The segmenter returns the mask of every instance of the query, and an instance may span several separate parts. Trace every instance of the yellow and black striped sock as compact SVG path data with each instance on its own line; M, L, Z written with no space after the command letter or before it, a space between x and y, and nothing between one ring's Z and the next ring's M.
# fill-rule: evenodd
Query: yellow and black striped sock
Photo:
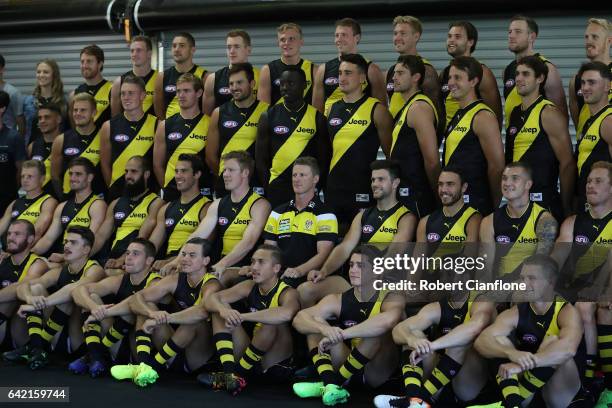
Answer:
M371 360L362 354L357 348L358 347L353 347L347 359L340 368L339 371L340 375L346 380L348 380L354 375L358 373L363 371L364 366Z
M586 354L585 368L582 381L586 385L591 385L594 379L597 362L597 355Z
M135 333L135 338L137 355L137 359L139 363L151 364L152 359L151 358L151 336L143 330L137 330Z
M166 362L184 350L183 348L179 346L170 338L162 347L159 351L154 358L155 362L160 366L165 366Z
M255 365L259 363L264 356L265 352L258 349L252 344L250 344L245 351L239 362L237 366L237 374L242 377L246 377L246 376L252 369Z
M341 385L343 381L342 377L335 372L332 363L330 354L326 353L320 354L317 347L310 350L311 358L316 369L318 373L325 385L332 384Z
M423 371L422 364L416 365L412 365L410 362L410 355L413 350L404 350L402 354L402 359L404 363L402 366L402 376L407 397L422 397L422 391Z
M598 341L597 339L599 357L598 361L605 378L605 383L607 388L612 388L612 325L607 325L597 324Z
M114 320L113 324L102 340L102 344L108 348L112 347L115 344L123 339L129 332L132 326L129 322L119 317Z
M213 340L224 372L228 374L234 373L235 368L235 364L232 336L230 333L221 332L213 335Z
M504 401L504 406L507 408L519 408L524 399L520 392L518 379L518 375L514 375L509 378L503 380L500 376L496 376L496 380L499 385L500 386Z
M58 307L54 307L53 311L47 320L43 330L41 334L42 338L48 343L50 343L55 335L63 329L63 328L68 322L70 316L62 311Z
M99 321L94 321L83 327L84 336L88 351L91 355L94 360L100 360L102 357L104 352L104 348L101 344L101 326Z
M551 367L538 367L531 370L525 371L519 380L519 392L524 399L528 398L544 386L549 379L554 375L555 369Z
M462 365L445 354L442 354L429 379L426 380L423 387L425 392L429 394L425 398L430 399L439 391L450 382L459 371Z
M42 314L40 311L35 311L37 312L26 313L26 322L30 341L30 345L34 347L44 347L45 342L42 336L43 325Z

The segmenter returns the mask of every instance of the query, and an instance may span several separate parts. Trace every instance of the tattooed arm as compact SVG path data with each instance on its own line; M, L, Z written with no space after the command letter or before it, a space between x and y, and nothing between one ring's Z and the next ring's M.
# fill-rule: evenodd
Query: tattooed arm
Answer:
M558 231L558 224L554 217L548 212L544 212L541 216L536 225L536 234L538 238L538 245L535 253L539 253L549 255L553 247Z

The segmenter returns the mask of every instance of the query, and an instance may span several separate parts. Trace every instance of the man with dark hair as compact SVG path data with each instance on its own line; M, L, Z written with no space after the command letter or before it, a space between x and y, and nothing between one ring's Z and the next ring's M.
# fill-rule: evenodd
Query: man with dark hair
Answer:
M40 133L38 137L31 139L27 147L27 155L29 159L40 161L43 165L45 171L42 188L46 194L56 195L52 181L51 160L52 146L54 141L60 134L60 126L62 123L62 110L59 105L51 102L42 104L38 107L37 116L37 123Z
M161 122L157 128L153 150L153 167L157 181L163 188L163 200L168 202L178 199L179 195L174 179L176 163L181 154L191 154L204 158L204 152L207 142L207 134L209 126L209 117L201 113L199 101L202 95L202 85L200 79L191 74L182 74L176 82L176 91L180 112ZM202 172L199 182L203 194L212 198L212 175L209 169L205 167Z
M155 86L154 102L155 112L159 120L163 120L179 112L179 106L176 91L176 82L179 76L185 73L189 73L200 79L204 85L209 72L204 68L194 63L193 59L196 49L195 40L192 35L186 32L182 32L175 35L172 41L172 56L174 61L174 65L158 74Z
M506 164L520 161L529 164L533 173L533 183L530 193L530 200L540 203L544 207L550 210L557 220L561 220L571 212L576 172L575 162L571 149L571 142L566 119L560 110L550 101L542 95L541 90L544 86L548 72L547 65L536 56L526 56L517 61L515 81L517 92L520 98L521 104L513 109L506 121L507 128L506 132L505 151ZM557 190L557 179L560 179L561 195Z
M322 113L304 100L303 92L306 86L305 76L302 70L296 67L289 67L280 75L280 88L283 102L270 107L267 112L262 113L259 121L255 155L257 172L264 183L264 189L267 198L273 207L277 206L290 200L292 195L291 186L292 165L298 157L307 156L316 157L323 172L327 173L331 151L325 118Z
M25 342L19 330L14 324L9 330L9 320L17 309L17 289L18 285L37 278L47 271L48 267L45 260L31 251L35 241L35 230L32 223L23 219L15 219L9 224L6 236L6 245L4 249L9 255L0 262L0 342L4 342L8 329L14 344Z
M393 21L393 45L395 50L399 55L398 59L404 56L412 56L419 57L417 46L423 31L423 27L421 22L418 18L411 16L400 16L395 17ZM439 98L438 76L436 70L428 60L421 58L424 67L424 71L421 76L420 88L427 97L436 104ZM388 98L389 110L393 118L401 111L407 100L395 87L394 72L397 64L393 64L386 73L386 90Z
M78 86L70 95L70 101L69 105L72 110L72 103L75 96L81 93L86 93L92 96L96 103L94 120L97 130L101 127L103 123L111 118L111 106L110 108L112 82L103 78L102 73L105 59L104 52L99 46L92 44L83 48L80 53L80 66L81 74L85 82ZM71 117L72 124L74 119Z
M96 241L91 254L97 254L100 250L109 249L109 253L103 253L104 257L108 259L104 265L107 275L123 274L124 254L128 245L137 237L148 239L155 228L155 217L150 217L149 214L157 214L164 203L157 195L148 189L148 181L151 176L150 164L141 156L134 156L125 163L125 184L123 194L109 204L104 221L96 233Z
M6 60L0 53L0 91L6 92L8 94L10 102L6 107L6 110L0 118L0 122L8 128L18 131L20 136L24 136L26 131L25 126L25 122L23 110L23 100L21 92L14 86L4 80L4 73L6 65Z
M484 357L490 359L501 359L496 378L502 393L504 406L518 407L528 405L534 394L539 390L546 406L568 407L580 388L579 368L582 364L583 350L582 338L583 334L580 317L574 306L558 295L554 290L558 267L555 261L542 253L528 257L520 270L520 278L526 286L526 290L517 292L516 303L509 309L498 315L494 323L483 331L475 342L475 348Z
M21 165L26 158L26 154L23 141L17 131L8 127L4 124L3 117L10 104L10 96L4 91L0 91L0 172L3 176L5 181L1 190L0 188L0 212L3 213L11 202L17 198L17 193L20 175Z
M610 57L610 48L612 45L612 27L609 20L601 18L592 18L588 20L584 36L586 56L591 63L600 63L605 66L608 73L612 74L612 61ZM585 122L594 114L585 100L582 90L582 75L585 71L581 68L579 71L569 83L569 107L572 120L575 126L577 135L582 135ZM607 94L607 99L608 103L612 102L612 82ZM602 78L611 77L602 72ZM584 175L588 175L588 171Z
M421 89L424 79L426 68L420 57L413 55L401 55L395 65L393 77L395 94L400 95L405 102L404 106L396 117L392 135L390 158L400 164L401 170L399 193L400 200L417 215L421 217L433 211L437 204L433 193L440 169L439 152L438 148L439 142L436 130L438 126L438 112L434 103Z
M104 123L100 131L100 164L105 183L108 187L108 197L104 197L109 202L120 196L124 187L124 181L123 174L127 160L134 155L140 155L151 161L157 123L157 118L150 114L146 114L143 110L142 103L146 95L145 85L142 79L132 75L124 76L121 88L121 100L123 108L123 113L116 115L110 120Z
M312 104L312 94L314 73L317 69L317 65L311 61L301 58L301 49L304 44L302 29L297 23L283 23L277 29L278 46L281 52L280 58L272 61L265 65L261 68L259 90L258 88L257 99L272 105L276 104L283 100L280 87L281 74L289 67L295 67L299 69L304 73L306 86L303 91L303 98L308 104Z
M229 87L229 71L234 64L241 63L247 63L251 52L251 37L245 30L232 30L226 34L226 53L228 60L228 65L218 70L207 77L204 88L203 109L204 113L210 115L214 109L230 101L232 97L232 93ZM256 97L259 83L259 68L253 68L254 78L254 86L251 90Z
M72 195L68 200L62 202L55 208L51 224L46 232L33 248L33 252L42 255L48 255L49 261L59 263L63 261L62 250L68 227L75 226L87 227L92 231L97 231L103 221L106 210L106 203L93 193L91 186L95 171L93 164L88 159L81 157L76 157L69 163L68 170Z
M88 259L95 239L93 232L86 227L74 225L68 228L64 242L64 265L51 269L40 277L24 283L17 288L17 295L24 303L17 312L18 317L25 318L28 327L29 341L23 346L11 351L3 353L2 358L7 361L16 362L26 361L32 371L48 364L48 355L52 340L69 322L71 315L75 310L71 295L72 291L81 285L98 281L104 277L103 268L95 261ZM68 351L78 349L82 342L81 336L75 336L76 330L69 330L69 344L56 347L66 347ZM81 320L72 320L80 326Z
M343 56L358 53L358 44L361 38L361 26L357 21L351 18L345 18L335 21L335 44L338 51L338 57L320 65L315 74L312 105L328 117L331 107L334 103L343 99L343 92L340 87L340 66ZM363 68L363 76L360 86L362 93L377 100L385 106L387 100L383 75L379 66L368 60Z
M367 182L370 171L368 164L375 160L381 145L384 155L389 157L391 145L392 119L386 107L376 99L364 94L361 85L365 81L368 64L360 54L346 54L341 56L339 68L339 89L343 96L330 107L328 118L328 127L332 145L332 158L327 182L326 201L332 206L340 224L340 234L344 232L359 209L370 206L373 202L370 195L370 188Z
M286 268L280 277L294 288L305 281L309 271L320 268L333 248L338 238L338 226L336 217L328 206L321 201L316 193L316 186L320 176L320 170L315 157L304 156L295 160L292 166L292 189L294 193L293 199L274 208L267 220L263 236L266 244L277 245L282 252L283 264Z
M517 64L518 60L523 57L533 55L545 62L548 68L548 75L543 85L542 94L549 100L554 103L567 120L568 113L566 100L560 74L556 67L547 59L534 51L534 44L538 34L538 25L532 18L520 15L516 15L510 20L510 24L508 32L508 47L511 52L515 54L515 60L507 65L503 73L503 79L504 87L503 91L505 100L504 113L505 120L507 125L512 111L521 103L519 95L517 91L515 79Z
M155 88L158 74L157 70L152 69L151 65L153 45L149 37L141 35L137 35L131 39L129 48L132 65L131 70L116 78L112 85L111 94L111 115L114 116L122 112L123 109L120 96L122 83L124 78L129 75L140 77L145 84L146 97L143 101L143 112L156 116L154 101L155 95Z
M220 158L229 152L240 150L248 152L251 156L255 158L255 144L257 133L257 127L261 116L270 106L266 103L256 99L253 90L256 84L254 70L250 63L234 63L229 70L228 77L229 88L233 99L214 109L210 119L206 149L206 163L216 176L215 187L215 197L221 197L226 195L223 179L223 162ZM250 184L256 192L263 195L262 183L256 173L251 175Z
M474 58L461 56L452 60L449 71L449 87L452 97L458 101L460 109L446 128L442 165L457 167L463 174L465 180L468 184L468 188L464 196L464 201L486 215L493 211L498 205L501 199L500 186L500 178L503 166L504 154L500 131L494 112L478 98L476 90L482 79L482 65Z
M586 181L592 165L595 161L612 161L612 110L609 97L612 84L612 71L602 63L597 61L584 64L581 68L578 75L581 79L580 88L584 102L589 114L582 127L582 132L577 134L577 141L576 150L578 174L577 193L578 197L577 210L581 212L586 201Z
M293 350L290 326L291 321L300 308L297 292L280 279L280 271L282 267L280 250L275 246L265 244L258 247L251 258L252 279L237 284L230 288L216 293L204 300L206 308L212 315L213 340L224 372L205 373L198 376L198 381L204 385L217 389L224 389L235 396L246 387L247 379L256 372L272 374L280 369L288 376L285 366L293 354ZM245 301L248 312L241 312L233 308L234 303Z
M335 274L348 260L352 250L360 244L370 244L385 249L392 244L399 244L413 241L418 219L402 203L397 200L397 191L400 181L400 169L398 163L388 160L376 160L370 164L371 172L371 190L377 205L368 208L355 215L349 228L341 243L334 248L320 269L314 269L308 272L307 281L298 287L302 307L310 307L326 295L345 291L350 286L345 278L339 274Z
M447 43L447 53L453 58L461 56L471 57L475 50L478 39L478 31L472 23L467 21L457 21L449 24L446 45ZM503 120L503 116L501 99L495 76L489 67L481 63L483 72L482 81L479 83L476 91L478 96L495 114L501 127ZM445 125L448 125L456 113L459 109L459 103L451 95L449 84L449 76L450 64L440 73L440 103L445 115Z
M82 313L90 313L83 327L83 331L88 353L69 364L68 370L76 374L84 374L88 371L92 378L98 377L107 372L110 355L109 351L111 347L123 339L135 325L135 317L131 312L129 306L129 298L137 292L155 283L161 277L152 271L151 267L155 258L155 248L151 242L142 238L135 238L127 247L125 254L125 273L108 277L100 281L79 286L71 293L75 304L82 308ZM109 318L113 318L112 325L105 326L107 333L103 333L102 321ZM113 304L104 304L103 299L106 299Z
M400 321L404 304L403 297L399 294L383 290L379 291L373 289L369 283L376 249L363 245L351 251L349 258L349 270L350 284L345 290L327 295L315 305L299 312L293 321L293 325L298 331L306 336L308 350L321 381L312 383L305 382L293 384L293 390L300 398L321 397L325 405L347 402L350 393L342 386L350 380L356 386L378 387L386 381L396 367L397 353L388 332ZM333 326L327 322L333 318L340 324Z

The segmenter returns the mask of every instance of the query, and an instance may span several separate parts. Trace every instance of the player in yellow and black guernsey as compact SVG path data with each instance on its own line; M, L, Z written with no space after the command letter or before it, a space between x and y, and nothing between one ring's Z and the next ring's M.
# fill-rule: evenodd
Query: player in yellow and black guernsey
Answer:
M527 285L527 290L517 292L515 305L498 315L494 323L483 331L474 344L476 349L485 358L493 360L502 359L498 369L496 379L503 396L503 406L521 407L524 401L530 401L535 392L541 391L545 406L568 407L580 388L580 368L584 363L584 348L582 342L583 334L580 317L574 306L554 292L554 287L559 268L555 261L542 253L526 258L519 277Z
M59 105L52 103L46 103L39 106L37 116L38 122L38 126L40 130L40 136L33 139L27 147L27 156L31 159L40 161L44 163L45 171L45 176L43 180L43 191L48 194L55 195L55 190L52 182L51 167L51 154L53 141L60 135L60 126L62 122L62 111Z
M267 112L262 113L259 121L256 145L256 168L261 180L264 180L264 191L269 202L274 207L290 200L292 196L291 183L292 165L298 157L307 156L316 157L325 174L327 174L331 150L324 116L311 105L307 104L303 97L303 91L306 85L304 73L301 69L294 67L289 67L281 74L280 81L281 93L283 97L283 102L270 107Z
M130 44L130 57L132 64L132 69L117 78L114 82L111 91L111 112L113 117L123 111L121 103L120 92L123 79L128 75L138 76L144 81L146 90L146 96L143 102L143 112L156 116L154 101L155 89L158 74L157 70L152 69L151 65L153 44L149 37L139 35L132 38Z
M584 35L586 56L590 62L601 63L606 66L609 72L612 73L612 60L609 53L611 41L609 32L610 23L608 20L600 18L590 18L588 22ZM583 70L582 67L569 83L569 107L571 116L576 129L576 134L579 135L583 133L584 124L592 114L591 110L588 106L583 95L581 78ZM612 82L608 90L607 99L609 103L612 102Z
M501 199L500 186L500 178L503 166L504 155L500 132L495 115L491 109L477 98L476 90L482 79L482 65L474 58L461 56L451 61L449 72L449 87L452 97L459 102L459 109L446 129L442 162L443 166L453 166L461 170L468 187L463 200L484 215L490 214L499 204Z
M283 23L277 29L278 45L281 53L281 57L263 66L261 70L259 88L257 94L257 99L272 105L279 103L282 99L280 87L280 78L282 73L289 67L296 67L300 69L304 72L306 79L306 84L303 94L304 99L308 104L312 104L312 94L314 74L317 68L316 64L301 57L301 49L304 44L302 29L297 23Z
M94 44L83 48L80 53L80 66L81 74L85 82L77 87L70 96L70 105L72 108L72 101L75 96L81 93L86 93L92 96L96 103L96 107L94 121L97 128L98 128L111 117L111 106L110 108L112 82L103 78L102 73L104 62L104 51L98 46Z
M206 309L212 313L213 339L217 353L221 362L223 372L204 373L197 377L201 384L218 389L225 389L231 394L235 396L245 388L252 375L259 376L281 372L288 375L285 365L293 356L293 345L291 331L291 321L300 308L297 291L285 283L280 279L281 261L281 253L277 247L263 244L253 254L251 260L252 279L240 283L228 289L217 292L205 300ZM247 311L242 313L231 306L238 302L245 301ZM235 357L234 346L237 352Z
M577 134L577 141L576 150L578 174L577 190L578 202L577 211L582 212L586 199L586 180L592 164L597 161L612 161L612 105L610 105L608 96L609 89L612 84L612 72L603 63L597 62L583 64L580 71L581 85L584 101L589 113L589 117L584 124L582 133Z
M143 112L142 103L146 95L145 85L141 78L133 76L125 77L121 86L121 100L124 111L103 124L100 134L100 160L103 177L108 187L108 197L104 197L109 202L120 196L124 186L124 174L125 164L130 157L138 155L151 161L157 122L157 117Z
M72 102L72 116L75 127L57 136L52 145L50 162L51 168L51 177L58 197L65 199L71 193L70 180L68 172L68 167L71 160L77 157L87 158L95 166L96 171L92 186L93 190L98 194L106 193L106 188L100 168L100 127L96 126L94 119L96 112L95 100L90 94L83 93L75 96Z
M182 32L175 35L172 41L172 53L174 65L163 72L158 74L157 77L154 96L155 112L160 120L170 117L179 112L179 105L176 96L176 81L181 74L185 73L189 73L201 79L203 84L208 74L207 70L193 62L193 58L196 50L195 45L195 40L192 35L186 32Z
M251 39L248 33L243 30L232 30L226 34L226 53L229 65L218 70L207 77L204 88L203 109L204 113L210 115L215 108L220 106L232 99L232 93L229 87L229 73L233 64L243 63L247 63L251 50ZM252 90L254 96L257 95L259 80L259 69L253 68L255 84Z
M476 48L478 37L478 32L475 26L471 22L465 21L457 21L449 24L446 43L447 47L447 53L453 58L461 56L472 56ZM483 71L483 78L477 89L478 98L483 100L486 105L493 110L501 127L503 120L503 116L501 99L495 76L489 67L481 63ZM445 126L449 124L451 120L459 108L459 103L451 96L448 83L450 66L449 64L440 74L440 108L444 111Z
M266 244L270 244L278 246L282 252L284 271L280 277L294 288L305 281L309 271L320 268L338 240L338 226L336 218L329 207L321 201L316 193L316 187L320 174L320 170L315 158L306 156L297 159L292 167L292 189L294 193L293 199L274 208L267 220L263 236Z
M395 116L395 123L392 134L391 158L399 163L402 171L399 192L399 199L416 214L422 217L432 212L437 205L434 192L440 170L439 149L439 140L436 131L438 124L437 110L433 102L421 90L425 75L425 66L420 57L413 55L403 55L398 58L393 75L395 95L401 96L405 103L399 114Z
M340 244L335 247L320 269L309 270L307 277L308 281L300 285L300 300L303 307L310 307L327 294L344 292L349 286L348 281L337 273L349 258L351 251L360 244L370 244L382 250L394 243L399 244L413 241L418 219L402 203L397 200L397 191L400 181L400 169L398 163L388 160L378 160L370 163L371 173L371 189L376 205L358 213L353 219L349 229Z
M350 380L354 385L376 388L387 380L397 365L397 349L393 344L388 332L400 321L404 304L403 297L399 294L386 291L375 291L369 282L372 272L373 257L380 254L375 249L363 244L350 252L349 269L350 285L342 292L337 292L328 295L315 305L299 312L293 323L297 331L305 335L310 356L320 378L319 382L310 383L306 382L293 384L293 392L301 398L314 397L321 397L325 405L333 405L347 402L349 394L342 386ZM338 325L333 327L327 322L331 319L337 319Z
M529 200L529 191L533 183L531 169L527 164L518 162L506 165L503 172L501 185L503 194L507 204L497 209L491 214L485 217L481 222L479 236L482 246L483 256L486 256L487 267L493 271L493 277L499 277L511 281L516 280L520 271L520 266L525 258L537 252L546 254L550 253L558 232L558 224L552 214L535 202Z
M423 29L421 21L417 18L412 16L396 16L393 21L393 44L395 51L399 54L398 59L404 56L418 56L417 45L422 34ZM395 86L394 75L396 63L388 69L386 76L386 88L389 110L393 118L401 111L407 100ZM438 76L435 69L428 60L421 58L424 65L424 72L420 85L423 92L436 105L439 98Z
M340 224L341 234L359 210L373 204L368 181L370 174L369 164L376 159L380 145L385 155L389 156L391 144L392 119L387 109L377 99L369 97L362 91L361 85L366 79L367 63L363 57L357 54L342 55L339 71L339 88L343 94L342 99L332 105L328 118L328 127L332 145L332 157L327 181L326 202L332 206Z
M576 167L571 148L571 142L566 119L561 112L554 104L542 95L540 90L547 77L548 69L545 63L535 56L526 56L517 61L515 87L522 103L513 109L510 116L506 121L507 125L505 147L506 164L519 161L529 164L533 171L533 183L530 193L530 199L545 208L549 209L559 222L571 212L575 183ZM560 179L560 195L557 189L557 179Z
M204 151L207 141L207 134L209 126L209 117L201 113L199 99L202 94L201 80L191 74L183 74L176 82L176 92L180 108L180 112L168 118L159 124L156 133L156 138L153 150L153 166L159 185L163 186L163 200L169 202L177 199L179 195L174 178L175 172L175 165L180 155L185 154L197 155L204 160ZM199 181L202 193L207 196L212 197L212 172L205 166Z
M343 98L343 92L340 87L340 66L343 56L358 53L358 44L361 38L361 26L357 21L351 18L344 18L335 22L335 45L338 51L338 57L331 60L319 66L316 72L313 87L313 106L328 117L332 105ZM380 68L375 63L367 62L363 69L364 77L360 83L360 87L365 95L373 97L384 105L388 102L385 91L384 78Z
M95 173L95 168L89 160L83 157L72 158L68 171L70 179L71 194L69 199L60 203L55 209L51 223L48 229L33 248L33 252L43 256L48 256L49 261L57 263L63 262L63 247L67 229L72 226L81 226L86 227L95 233L103 222L106 209L106 203L92 191L92 183Z
M206 149L206 162L216 176L215 187L215 197L221 197L227 194L224 185L223 176L224 166L220 158L227 153L240 150L248 152L251 156L255 158L255 144L257 133L257 128L261 115L270 107L267 103L257 100L253 92L255 85L255 78L253 68L250 63L236 63L229 69L229 87L233 99L214 109L210 119ZM263 195L264 191L256 173L251 176L250 184L258 194Z
M104 265L107 275L123 274L124 254L129 243L138 237L148 239L155 228L155 216L149 217L149 213L156 215L164 203L157 195L148 189L148 181L151 176L151 165L141 156L134 156L127 161L125 168L125 186L122 195L109 204L104 221L96 233L96 241L91 254L97 254L101 249L103 255L100 259L107 259Z
M537 23L530 17L519 15L515 15L510 21L508 33L508 47L511 52L515 54L515 59L511 63L507 65L503 73L503 81L504 87L503 92L505 101L504 106L504 117L507 125L509 119L512 112L516 106L520 105L520 99L516 87L515 80L517 61L523 57L533 55L545 62L548 68L548 73L543 88L542 94L556 106L567 118L568 114L566 99L559 72L555 66L547 59L534 51L534 44L537 37L539 29Z
M36 160L28 160L23 163L21 171L21 189L25 192L25 196L21 197L10 203L5 212L0 220L0 236L4 237L11 222L18 219L25 220L34 225L35 231L34 244L46 232L52 220L54 211L58 203L56 199L43 191L42 184L45 178L45 168L43 162Z

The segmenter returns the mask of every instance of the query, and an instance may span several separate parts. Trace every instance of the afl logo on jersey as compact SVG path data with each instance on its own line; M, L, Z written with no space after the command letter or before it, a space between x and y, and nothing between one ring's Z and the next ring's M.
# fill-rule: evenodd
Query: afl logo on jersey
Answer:
M588 237L583 235L577 235L574 240L575 240L576 243L583 244L588 244L590 241Z
M1 287L4 288L12 284L13 283L9 280L3 280L1 283Z
M80 153L80 149L72 147L64 149L64 154L68 156L78 155Z
M172 93L176 92L176 85L168 85L163 89L167 92L172 92Z
M506 81L504 86L507 88L510 88L514 86L515 85L515 81L514 79L510 79Z
M69 223L71 220L71 218L67 216L62 216L61 219L61 223L64 224Z
M178 140L182 138L184 136L179 132L172 132L167 136L169 140Z
M517 132L517 128L515 127L510 127L508 131L508 134L511 135L515 135Z
M511 243L511 239L507 236L503 235L501 235L496 237L496 242L498 243L507 244Z
M350 320L346 320L342 322L344 326L348 328L349 327L355 326L357 323L356 321Z
M170 227L174 225L175 221L174 219L170 218L166 218L165 221L165 225L166 227Z
M369 234L373 232L374 231L374 227L370 225L364 225L362 229L362 232L366 234Z
M126 216L124 212L115 212L114 217L115 219L120 220L124 219Z
M337 126L341 125L343 121L341 120L343 119L339 118L335 117L337 118L332 118L329 120L329 124L332 126Z
M387 91L391 92L394 91L394 83L392 82L388 82L386 86Z
M427 234L427 241L430 242L436 242L440 240L440 235L432 232Z
M19 211L12 211L11 216L12 218L13 216L13 218L18 216L20 214Z
M275 80L274 83L275 86L280 86L280 78L279 78Z
M230 87L223 87L219 89L219 93L222 95L229 95L231 92L229 88Z
M330 77L326 79L325 79L324 83L326 84L324 85L337 85L339 81L337 77Z
M227 225L229 221L228 220L226 217L219 217L218 222L219 225L223 226Z
M289 132L289 128L285 126L277 126L273 129L276 134L285 134Z
M441 88L442 92L447 92L449 91L449 87L448 84L443 84Z
M42 156L38 155L34 155L33 157L32 155L32 160L43 161L44 161L44 158Z
M229 120L230 121L227 121L223 122L223 127L228 128L234 128L238 126L238 122Z
M580 89L579 90L578 89L576 93L577 95L578 96L582 96L582 90Z
M114 140L121 143L125 142L129 140L129 136L125 134L118 134L114 136Z
M524 334L522 337L522 341L529 344L533 344L537 343L537 336L536 336L532 334Z

